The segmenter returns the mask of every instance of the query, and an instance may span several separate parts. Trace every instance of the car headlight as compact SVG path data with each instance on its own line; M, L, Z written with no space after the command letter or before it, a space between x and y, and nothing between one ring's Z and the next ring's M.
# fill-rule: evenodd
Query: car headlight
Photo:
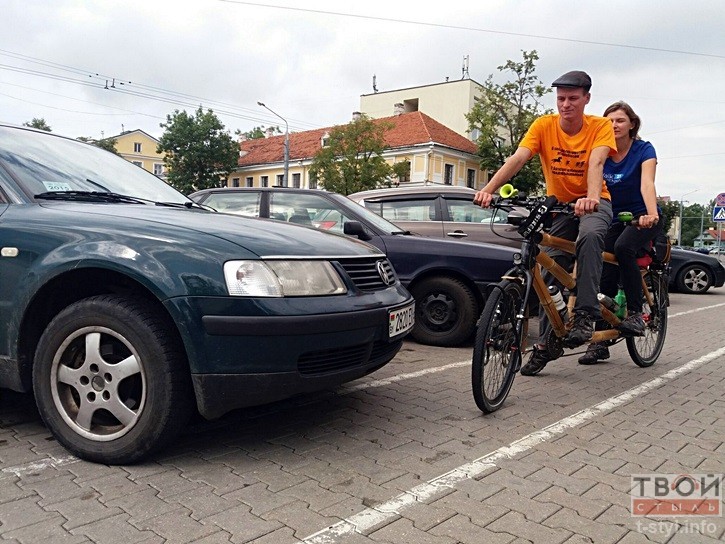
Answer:
M224 274L229 294L236 296L273 297L298 296L317 296L345 294L347 290L339 275L330 263L326 261L312 261L280 260L278 261L229 261L224 264Z

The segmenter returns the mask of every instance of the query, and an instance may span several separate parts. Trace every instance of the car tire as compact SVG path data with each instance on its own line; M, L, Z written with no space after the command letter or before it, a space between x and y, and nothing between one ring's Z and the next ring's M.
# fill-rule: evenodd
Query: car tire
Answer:
M690 294L703 294L710 288L713 282L713 272L707 267L700 264L692 264L682 268L678 273L677 282L677 288L679 292Z
M42 419L55 438L72 453L86 460L108 464L128 464L141 460L174 438L187 422L192 412L190 374L182 346L173 324L163 310L147 300L111 295L101 295L79 301L62 310L49 324L40 338L33 366L33 383L36 401Z
M461 281L453 278L443 277L431 277L416 284L410 290L416 302L416 318L414 327L411 333L413 339L422 344L445 347L459 345L471 337L475 328L475 323L478 316L478 305L472 290Z

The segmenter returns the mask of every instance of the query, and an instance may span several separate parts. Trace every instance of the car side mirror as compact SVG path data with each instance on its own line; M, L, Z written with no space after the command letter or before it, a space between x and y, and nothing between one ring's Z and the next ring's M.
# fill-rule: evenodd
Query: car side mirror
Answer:
M366 241L372 239L372 236L369 234L361 223L357 221L348 221L344 223L343 230L344 234L352 236L357 236L361 240Z

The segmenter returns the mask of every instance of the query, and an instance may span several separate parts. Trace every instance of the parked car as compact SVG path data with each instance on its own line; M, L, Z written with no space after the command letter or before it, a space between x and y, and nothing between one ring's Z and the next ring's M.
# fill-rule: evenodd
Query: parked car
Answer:
M470 338L483 305L486 289L492 283L496 283L512 265L514 249L491 244L451 241L413 235L344 196L324 191L276 187L272 188L229 188L204 190L190 195L190 199L221 211L248 214L264 218L275 218L282 221L303 223L315 228L357 237L374 245L387 254L401 280L414 296L416 303L416 318L411 336L420 343L443 346L459 345Z
M350 195L351 199L358 202L377 214L387 218L399 226L427 236L485 241L519 249L521 240L514 227L507 224L507 214L493 217L490 210L484 210L472 202L476 191L470 188L441 185L389 188L358 192ZM710 287L723 286L723 266L715 259L702 257L702 252L689 251L679 246L673 246L670 280L670 289L685 293L698 294L706 292Z
M521 239L513 226L507 223L507 213L490 209L484 209L472 202L476 190L467 187L444 185L426 185L388 188L364 191L351 194L350 198L402 228L421 235L457 240L475 241L504 245L519 248Z
M413 323L414 303L381 250L360 241L289 224L226 215L203 209L153 175L118 156L87 144L40 131L0 125L0 387L33 392L42 419L59 442L79 457L106 464L139 461L171 440L185 425L195 409L209 419L235 408L256 405L344 383L379 369L394 357Z
M702 294L706 292L712 287L721 287L725 282L725 267L716 257L693 251L672 248L671 252L670 289L689 294Z

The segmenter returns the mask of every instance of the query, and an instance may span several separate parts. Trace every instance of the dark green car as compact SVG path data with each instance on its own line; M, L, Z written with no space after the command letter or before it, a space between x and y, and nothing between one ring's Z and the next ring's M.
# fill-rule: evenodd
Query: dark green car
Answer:
M211 419L235 408L256 405L333 386L364 376L393 359L412 325L413 302L384 255L375 247L341 236L277 222L226 215L205 210L151 174L113 154L81 142L29 129L0 125L0 387L33 392L45 425L66 448L84 459L107 463L134 463L158 449L181 430L195 410Z

